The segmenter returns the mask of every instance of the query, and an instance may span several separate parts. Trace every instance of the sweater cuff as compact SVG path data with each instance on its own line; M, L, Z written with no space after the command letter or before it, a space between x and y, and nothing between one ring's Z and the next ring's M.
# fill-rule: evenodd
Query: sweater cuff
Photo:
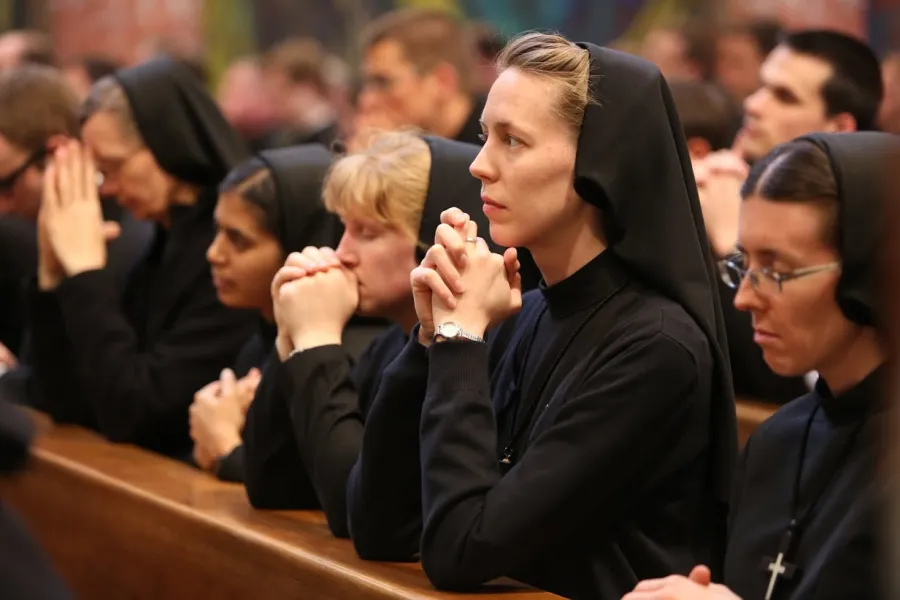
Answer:
M429 358L429 389L463 389L477 391L489 392L490 387L488 366L489 362L488 348L487 344L471 341L446 341L433 344L428 350Z
M289 382L292 390L299 382L301 386L308 382L313 373L325 365L337 362L348 362L349 358L341 345L334 344L330 345L319 346L294 354L280 366L282 381Z
M114 279L107 269L87 271L66 279L56 288L56 295L64 311L70 306L81 312L85 306L90 306L94 309L100 304L109 304L117 307L118 299Z

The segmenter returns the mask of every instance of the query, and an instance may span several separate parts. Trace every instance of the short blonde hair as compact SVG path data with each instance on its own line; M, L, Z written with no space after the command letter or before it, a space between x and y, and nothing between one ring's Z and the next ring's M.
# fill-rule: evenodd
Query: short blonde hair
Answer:
M324 183L323 196L325 205L328 210L343 217L353 217L367 219L405 232L413 239L418 240L422 214L428 189L431 165L431 154L428 145L419 134L411 131L393 131L374 134L363 149L344 156L336 161L331 168Z
M501 52L497 60L499 71L514 68L524 73L552 81L559 89L558 113L576 132L580 129L586 108L591 101L590 94L590 56L588 51L578 46L561 35L529 32L512 39Z

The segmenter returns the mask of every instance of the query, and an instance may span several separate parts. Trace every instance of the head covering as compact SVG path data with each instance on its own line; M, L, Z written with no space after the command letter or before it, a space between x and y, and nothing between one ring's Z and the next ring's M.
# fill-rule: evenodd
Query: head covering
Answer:
M323 182L334 156L322 145L311 144L264 151L257 156L270 171L276 188L276 202L274 220L276 224L276 235L285 253L302 251L306 246L337 248L343 233L343 227L339 218L326 210L322 198Z
M162 169L180 181L204 187L216 186L235 165L249 157L249 153L237 133L230 127L196 75L181 63L168 58L160 58L129 68L117 71L114 76L124 90L142 138Z
M885 232L879 230L885 222L883 213L885 188L889 183L890 172L900 151L900 139L892 134L877 132L857 132L853 133L812 134L799 139L811 142L823 150L829 158L837 184L839 200L839 253L841 257L842 268L836 292L837 301L842 311L849 320L867 326L884 325L883 315L879 315L878 273L879 265L878 256Z
M574 187L582 199L602 209L605 232L611 249L640 281L679 303L694 319L708 338L717 370L711 414L711 445L712 479L721 500L727 502L731 492L731 478L737 451L737 434L734 399L722 308L718 293L716 272L706 234L686 142L669 89L657 66L641 58L588 43L578 43L590 53L590 94L592 102L586 109L578 140Z
M494 252L499 249L491 242L488 234L490 225L482 210L481 191L481 182L470 174L469 167L481 149L478 145L427 135L422 137L428 145L431 153L431 165L427 194L423 210L419 233L419 240L426 249L434 244L435 232L440 222L441 213L448 208L456 207L468 214L478 227L479 236L486 241ZM424 258L424 251L420 251L418 259Z

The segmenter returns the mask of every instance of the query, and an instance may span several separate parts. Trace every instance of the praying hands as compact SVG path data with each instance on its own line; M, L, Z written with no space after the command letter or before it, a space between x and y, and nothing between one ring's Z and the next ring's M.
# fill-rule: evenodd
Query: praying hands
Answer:
M343 267L332 249L308 247L301 253L292 253L272 281L272 292L275 320L278 327L277 350L282 362L294 350L300 350L325 345L340 344L344 328L356 310L359 302L358 283L353 273Z
M436 326L449 322L455 323L464 331L482 338L489 327L502 321L519 310L522 304L521 278L519 274L519 263L515 248L509 249L502 255L492 253L484 239L477 237L477 224L456 207L442 212L441 223L436 231L435 244L428 251L420 266L412 271L411 280L416 310L420 324L419 341L427 346L431 343Z
M83 272L105 268L107 258L106 243L119 236L120 230L118 224L104 221L96 181L96 171L89 152L76 141L70 141L57 149L46 169L42 201L38 222L39 228L38 235L39 257L38 278L41 289L48 290L53 289L66 277L72 277Z

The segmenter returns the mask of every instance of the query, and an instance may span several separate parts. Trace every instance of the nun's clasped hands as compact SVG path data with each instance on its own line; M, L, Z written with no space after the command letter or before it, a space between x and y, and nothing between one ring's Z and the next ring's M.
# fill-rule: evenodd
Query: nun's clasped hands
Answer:
M97 186L96 171L89 153L76 141L72 140L57 149L45 170L42 202L39 218L39 278L42 289L54 288L65 277L72 277L81 273L104 268L107 260L106 242L118 236L119 228L117 224L104 222Z
M290 351L341 343L343 330L358 307L359 299L358 282L352 271L344 268L332 249L308 247L301 253L292 253L274 278L271 289L276 323L278 327L277 350L283 361Z
M522 304L521 278L519 274L519 263L515 248L507 249L503 255L492 253L484 239L478 237L477 224L458 208L451 208L441 214L441 224L436 230L435 245L430 248L420 266L412 271L411 280L417 313L420 323L420 341L427 344L433 335L434 327L452 321L468 333L483 337L486 330L519 311Z

